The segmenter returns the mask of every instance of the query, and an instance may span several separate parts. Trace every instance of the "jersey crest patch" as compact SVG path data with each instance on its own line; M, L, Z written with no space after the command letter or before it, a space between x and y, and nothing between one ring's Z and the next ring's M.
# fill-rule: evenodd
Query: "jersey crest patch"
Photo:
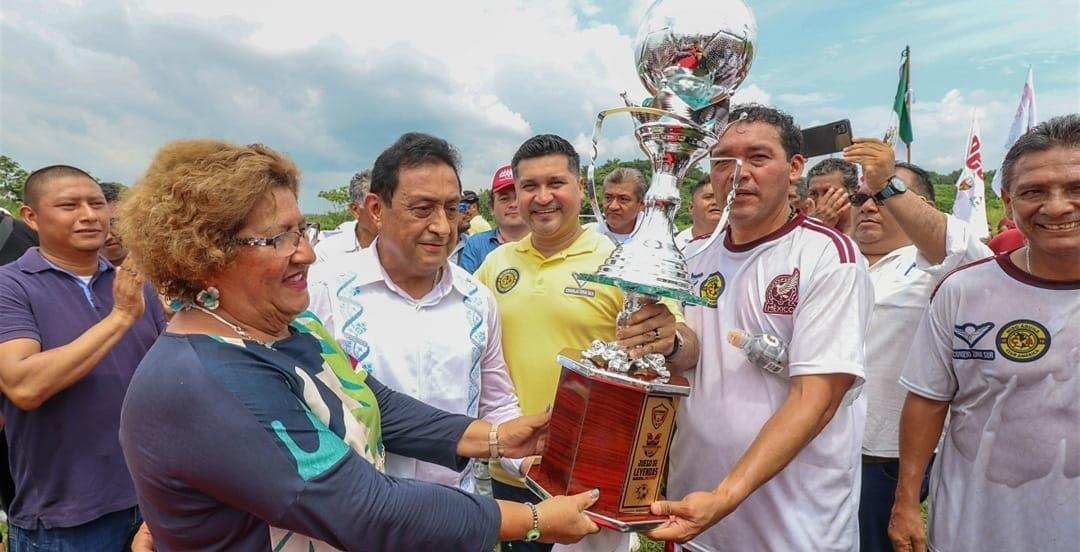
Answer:
M796 266L791 274L781 274L775 277L766 288L763 312L769 314L792 315L798 303L798 291L800 272Z
M1035 321L1023 319L1004 324L995 338L998 351L1006 358L1015 362L1032 362L1044 356L1051 344L1051 337L1046 327Z
M990 349L979 349L976 347L979 341L985 337L995 326L993 322L987 322L980 324L968 323L958 324L954 326L954 335L967 344L968 348L953 348L952 355L954 359L963 360L975 359L978 360L995 360L995 352Z
M704 279L699 287L699 296L706 300L709 307L716 308L719 296L723 293L725 286L725 282L723 276L718 272L714 272Z
M508 292L514 288L520 279L520 272L515 268L509 268L500 272L497 276L495 282L496 289L499 293L504 294Z

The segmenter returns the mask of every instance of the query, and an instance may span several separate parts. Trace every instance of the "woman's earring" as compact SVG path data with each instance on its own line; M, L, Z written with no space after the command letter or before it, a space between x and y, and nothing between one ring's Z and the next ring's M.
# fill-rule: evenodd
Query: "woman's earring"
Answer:
M217 288L210 286L198 293L195 299L200 305L209 310L216 310L220 304L219 300L220 296L220 292Z

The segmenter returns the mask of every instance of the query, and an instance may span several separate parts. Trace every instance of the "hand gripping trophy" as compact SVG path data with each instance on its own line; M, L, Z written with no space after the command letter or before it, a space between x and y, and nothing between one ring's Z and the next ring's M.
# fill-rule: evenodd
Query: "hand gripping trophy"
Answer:
M602 218L596 195L594 173L598 142L605 117L626 112L635 120L635 137L653 167L643 218L633 234L610 255L594 274L576 274L579 280L620 287L626 294L617 324L641 307L643 301L665 298L702 306L707 303L692 291L685 258L674 243L674 218L680 205L679 184L689 168L706 157L727 127L731 95L747 75L755 50L756 24L752 13L742 0L698 2L691 0L657 0L645 14L634 45L638 75L650 95L639 107L623 96L625 106L601 111L595 124L587 187L593 211ZM569 494L600 487L602 496L589 512L598 522L621 531L641 530L663 521L649 513L649 505L657 498L671 437L678 397L690 394L685 378L671 377L662 355L652 354L636 360L615 344L595 341L587 351L564 350L557 360L563 368L553 408L549 442L542 463L531 470L527 482L539 494ZM718 229L725 225L735 187L731 187ZM732 158L737 181L741 162Z

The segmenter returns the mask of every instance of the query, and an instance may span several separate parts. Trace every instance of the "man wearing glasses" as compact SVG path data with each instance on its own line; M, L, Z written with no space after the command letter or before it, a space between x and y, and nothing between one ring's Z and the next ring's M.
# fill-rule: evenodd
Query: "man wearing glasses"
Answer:
M918 166L894 161L893 148L879 139L857 139L844 152L845 160L863 165L867 188L849 195L853 225L850 232L869 265L869 275L874 287L874 308L866 338L866 375L867 419L862 451L863 472L859 516L861 549L865 551L893 550L887 533L899 469L899 424L906 391L898 381L913 343L903 338L916 328L929 302L931 293L944 276L957 267L993 254L966 223L937 210L934 201L934 190L928 174ZM921 501L926 495L928 481L924 478Z
M373 374L391 388L446 411L482 418L496 425L521 415L502 351L500 320L493 295L479 280L447 259L457 244L461 187L458 175L458 153L444 140L421 133L406 133L377 157L371 172L371 193L366 195L364 207L377 226L377 236L370 247L360 250L349 264L309 285L310 308L361 369ZM482 481L487 477L486 464L474 463L462 473L434 464L388 453L386 461L388 475L431 481L470 491L485 491ZM498 462L506 469L520 476L523 460L501 458ZM524 460L526 470L532 461Z

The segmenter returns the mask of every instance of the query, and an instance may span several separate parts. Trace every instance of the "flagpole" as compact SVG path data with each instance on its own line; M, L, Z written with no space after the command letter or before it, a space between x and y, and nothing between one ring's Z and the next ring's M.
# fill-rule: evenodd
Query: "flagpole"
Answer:
M911 59L910 46L906 46L907 53L906 57L907 71L907 90L905 94L909 100L910 98L911 82ZM908 164L911 164L911 143L906 143L906 160ZM909 119L911 116L911 112L912 108L910 100L907 106Z

